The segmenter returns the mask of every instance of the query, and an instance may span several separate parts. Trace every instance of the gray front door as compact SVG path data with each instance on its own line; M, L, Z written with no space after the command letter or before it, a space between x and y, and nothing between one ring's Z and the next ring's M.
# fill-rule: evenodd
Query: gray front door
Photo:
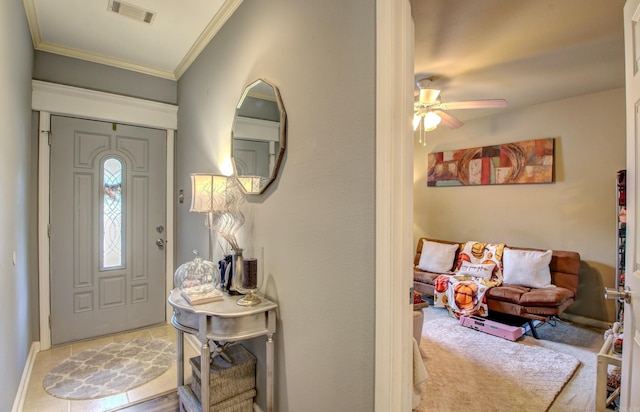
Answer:
M165 246L156 244L157 239L164 239L166 178L166 131L59 116L51 116L50 231L51 338L54 345L133 329L165 322Z
M269 145L274 142L239 139L235 138L233 142L233 153L239 175L244 175L270 177L271 175L270 166L269 162L270 158Z

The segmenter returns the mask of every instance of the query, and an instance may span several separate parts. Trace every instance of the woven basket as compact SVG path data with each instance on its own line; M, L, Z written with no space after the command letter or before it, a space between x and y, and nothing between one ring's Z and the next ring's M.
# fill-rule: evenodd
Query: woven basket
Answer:
M254 412L253 399L256 394L256 390L252 389L209 407L209 412ZM195 411L200 412L202 411L200 403L191 388L187 386L180 386L178 389L178 393L180 401L181 410L189 412Z
M256 381L255 369L256 367L256 358L246 349L239 343L228 348L226 352L233 362L232 364L226 361L220 356L215 357L211 363L210 372L210 406L215 405L230 398L254 389ZM201 388L200 357L195 357L190 359L190 363L193 371L192 375L191 388L198 400L200 401L201 393Z

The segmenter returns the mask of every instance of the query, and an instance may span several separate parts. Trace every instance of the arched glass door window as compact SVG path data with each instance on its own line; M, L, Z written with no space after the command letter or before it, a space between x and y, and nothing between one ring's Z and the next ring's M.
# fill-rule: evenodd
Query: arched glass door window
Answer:
M101 269L111 269L123 267L124 252L123 231L123 179L124 169L122 161L114 157L109 157L103 162L102 179L103 195L101 219Z

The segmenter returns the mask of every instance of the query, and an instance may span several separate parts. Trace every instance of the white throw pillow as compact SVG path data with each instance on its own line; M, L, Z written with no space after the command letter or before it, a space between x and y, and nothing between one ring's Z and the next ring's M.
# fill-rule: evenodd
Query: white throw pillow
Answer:
M429 240L423 240L423 244L420 259L418 264L418 268L424 271L436 273L446 273L452 269L456 252L459 246L458 244L452 244L428 241Z
M465 261L463 261L460 266L460 268L457 273L459 275L469 276L488 279L492 276L494 269L496 265L492 263L486 264L475 264Z
M551 277L549 265L551 260L552 254L551 250L543 251L520 250L505 248L503 255L503 279L504 283L528 287L537 288L549 287L551 284Z

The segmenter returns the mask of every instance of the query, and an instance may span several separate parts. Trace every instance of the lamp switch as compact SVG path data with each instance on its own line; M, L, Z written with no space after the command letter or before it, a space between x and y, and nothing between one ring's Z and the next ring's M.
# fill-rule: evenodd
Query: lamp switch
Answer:
M15 266L16 264L16 253L14 250L12 253L12 257L11 262L12 260L12 265Z

